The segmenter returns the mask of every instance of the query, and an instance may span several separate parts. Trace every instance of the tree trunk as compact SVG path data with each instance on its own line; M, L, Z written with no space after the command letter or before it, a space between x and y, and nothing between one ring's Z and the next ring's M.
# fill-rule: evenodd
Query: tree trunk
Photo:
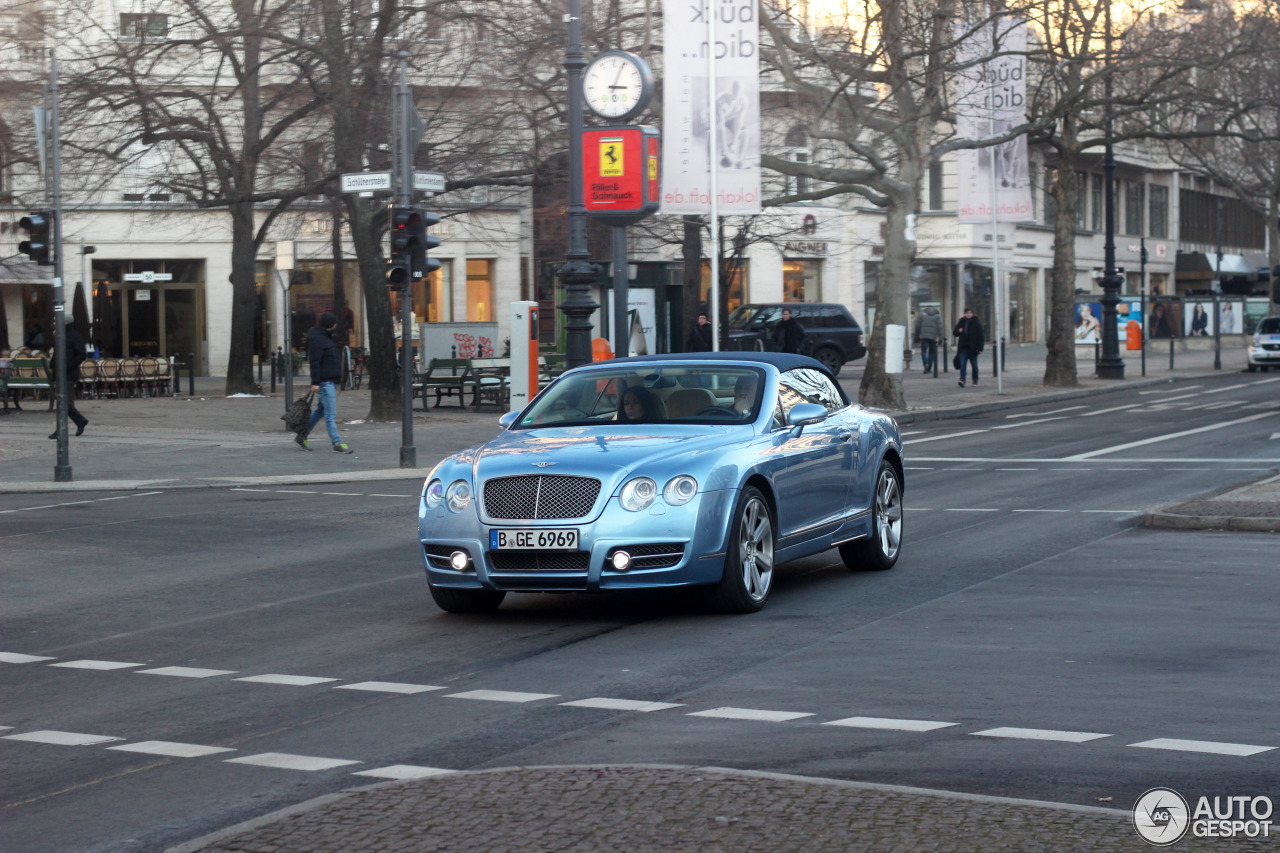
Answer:
M331 233L331 242L333 261L333 311L339 321L335 342L340 349L351 345L351 329L346 319L347 304L345 284L345 269L341 227L342 223L341 204L337 199L331 199L332 228Z
M910 199L891 199L887 212L887 223L884 256L876 301L876 313L867 356L867 362L859 388L859 403L868 407L895 410L906 409L901 373L890 374L885 372L886 360L886 326L890 324L907 325L906 307L909 296L910 272L914 257L914 245L907 240L907 217L912 211Z
M1074 146L1063 146L1057 166L1057 174L1052 191L1058 206L1055 222L1054 245L1054 260L1050 280L1050 326L1047 336L1047 354L1043 385L1074 388L1078 385L1075 352L1075 318L1074 313L1076 272L1075 265L1076 217L1079 200L1079 189L1076 178Z
M356 198L351 205L352 240L360 273L369 339L368 375L371 392L371 406L368 419L374 421L398 421L402 417L400 384L397 380L395 337L390 297L385 282L385 268L380 243L368 205ZM402 330L405 345L411 346L411 329Z
M1268 313L1272 316L1280 314L1280 281L1277 277L1277 272L1280 268L1280 218L1280 197L1274 191L1269 198L1268 214L1266 218L1268 231L1269 259L1271 277L1269 281L1270 287L1271 306Z
M683 345L689 331L696 323L697 315L705 310L701 298L702 268L702 234L703 220L700 216L684 215L683 220L682 258L683 264L682 273L683 295L680 334L672 336L673 349L678 345L681 351L685 351Z
M256 394L259 389L254 376L252 362L256 313L258 307L256 291L256 249L254 211L252 202L241 201L230 204L232 227L232 270L229 278L232 286L232 298L229 351L225 389L227 395L241 393ZM284 314L288 317L288 305Z

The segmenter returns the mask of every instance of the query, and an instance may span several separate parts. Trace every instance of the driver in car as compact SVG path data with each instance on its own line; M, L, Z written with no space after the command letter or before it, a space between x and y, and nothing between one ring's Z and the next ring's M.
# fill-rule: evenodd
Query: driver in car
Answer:
M758 386L758 379L753 373L741 377L736 382L733 409L736 414L749 415L754 405Z

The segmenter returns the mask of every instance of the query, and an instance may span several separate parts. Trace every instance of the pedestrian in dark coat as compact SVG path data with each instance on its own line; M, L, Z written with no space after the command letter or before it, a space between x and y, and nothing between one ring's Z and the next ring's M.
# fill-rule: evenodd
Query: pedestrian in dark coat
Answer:
M806 332L802 325L792 317L791 309L783 308L782 313L782 319L775 327L773 333L774 340L778 345L781 352L788 353L800 353L804 343Z
M977 384L979 380L978 357L983 351L985 344L983 327L970 307L966 307L962 317L957 323L953 331L956 338L958 367L960 371L959 386L964 388L966 377L966 367L972 365L973 384Z
M59 351L55 351L53 357L53 374L56 378L60 370L65 373L68 387L67 404L67 416L76 426L75 436L82 435L89 420L75 408L75 389L79 374L79 366L85 359L85 340L70 322L72 318L68 315L65 319L65 345L66 355ZM54 432L47 437L52 440L57 440L59 434L55 427Z
M319 319L319 324L308 332L308 350L311 374L311 391L317 394L317 405L305 430L296 434L295 441L303 450L310 450L308 436L321 419L325 421L333 452L348 454L353 452L341 439L336 426L336 402L337 384L342 378L341 362L334 337L338 321L336 315L326 311Z
M707 315L703 313L699 313L695 324L691 329L685 340L685 352L709 352L713 351L712 330Z
M942 318L936 307L931 305L924 308L918 321L917 334L921 347L923 368L926 374L932 371L937 355L937 343L943 339L944 329Z

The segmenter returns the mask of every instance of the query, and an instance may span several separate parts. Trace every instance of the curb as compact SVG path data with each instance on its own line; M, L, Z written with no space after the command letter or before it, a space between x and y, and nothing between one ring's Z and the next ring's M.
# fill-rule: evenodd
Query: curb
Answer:
M1265 532L1280 533L1280 519L1260 517L1204 516L1182 515L1157 511L1142 514L1142 526L1155 528L1187 530L1214 530L1244 532Z

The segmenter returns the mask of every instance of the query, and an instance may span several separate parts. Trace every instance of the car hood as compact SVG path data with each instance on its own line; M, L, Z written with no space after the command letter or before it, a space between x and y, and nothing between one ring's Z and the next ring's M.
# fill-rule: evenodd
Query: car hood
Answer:
M574 427L507 431L480 448L474 459L473 468L477 483L498 477L538 473L598 477L611 492L630 471L638 474L673 475L698 465L698 455L725 448L726 441L748 438L755 434L751 426L699 427L695 433L684 426Z

